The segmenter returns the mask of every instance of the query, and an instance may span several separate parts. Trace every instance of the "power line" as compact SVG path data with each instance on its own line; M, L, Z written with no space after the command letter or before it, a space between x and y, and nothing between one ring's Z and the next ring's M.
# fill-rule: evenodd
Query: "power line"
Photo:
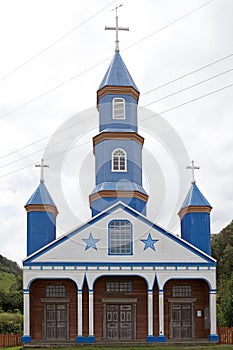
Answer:
M188 100L183 103L170 108L157 113L154 113L150 116L143 119L142 118L142 122L144 121L152 118L159 114L159 115L164 114L171 111L179 108L183 106L194 102L204 98L212 95L216 93L220 92L233 86L233 83L232 83L223 87L205 94L193 99ZM17 169L0 176L0 178L3 178L7 176L17 172L25 169L34 165L35 164L31 164L18 169ZM66 150L49 157L46 159L50 159L55 157L61 154L66 152L68 150ZM71 149L79 147L85 144L87 144L91 141L89 141L84 143L83 144L71 147Z
M89 68L66 80L61 83L53 88L50 89L43 93L28 101L23 104L16 107L0 116L0 119L2 119L15 112L34 102L50 93L63 86L80 76L85 73L95 68L105 62L109 60L110 59L109 57L101 61Z
M15 160L9 162L1 166L0 165L0 169L6 167L15 163L28 157L40 152L44 150L44 146L43 148L37 150L33 152ZM72 128L72 129L76 126L81 124L82 123L94 118L94 115L90 116L92 117L86 118L85 119L85 120L80 121L71 125L70 126L63 129L59 132L55 133L58 135L60 133L62 133ZM52 148L53 147L57 145L74 137L74 135L67 137L53 144L46 147L46 149ZM50 137L52 135L49 135L39 140L34 142L31 144L26 146L21 149L20 150L24 149L32 145L34 145L37 143ZM13 152L9 153L11 154L16 153L17 151ZM76 147L75 145L74 148ZM1 158L3 158L2 156Z
M167 82L154 88L149 90L142 94L140 95L143 96L154 91L162 88L177 81L189 76L200 71L213 65L220 62L233 56L233 53L230 54L225 56L210 63L206 65L200 67L192 71L174 79Z
M65 85L71 81L95 68L100 65L106 61L110 59L109 57L105 59L94 65L75 75L59 84L53 88L52 88L41 94L19 106L7 112L0 116L0 119L4 118L13 113L21 109L34 102L48 94ZM205 3L182 16L162 27L152 33L132 44L131 46L127 47L127 49L128 49L137 44L160 32L165 29L183 19L200 9L217 0L210 0ZM107 7L111 5L113 3L110 3Z
M211 0L209 1L208 1L202 5L190 11L178 18L172 21L166 25L158 29L150 34L146 36L129 46L125 49L123 51L127 50L132 47L149 38L155 34L156 34L169 27L174 24L175 24L181 20L189 16L195 12L217 0Z
M36 164L32 163L23 167L12 171L8 173L1 176L0 177L1 178L3 178L9 175L11 175L17 172L33 166ZM51 159L60 155L67 152L67 150L60 152L54 155L47 157L46 160ZM79 145L71 147L70 150L73 149L77 148L89 143L91 141L86 141L88 142L85 142Z
M165 99L173 96L178 94L179 93L186 91L192 88L202 84L206 82L221 76L230 72L233 71L233 68L230 69L215 75L211 77L198 82L194 84L184 88L172 93L160 98L149 103L143 106L146 107L150 105L161 101Z
M220 62L233 56L233 52L232 54L227 55L208 64L200 67L197 69L188 73L168 82L146 92L146 93L142 94L142 96L146 95L146 94L159 89L165 86L181 79L213 65ZM145 105L143 106L145 107L153 103L155 103L165 99L179 93L180 92L187 90L191 88L207 81L231 71L233 70L231 69L228 70L220 73L212 77L206 79L195 84L182 89L164 97L163 97ZM36 141L16 150L9 153L3 156L0 156L0 160L7 157L36 144L49 138L52 135L48 135L48 136L42 138ZM72 127L80 123L80 122L77 123L68 127L68 128Z
M6 79L15 73L26 65L31 62L38 57L44 53L71 34L72 33L83 25L103 11L108 7L115 3L115 0L113 2L112 0L109 4L102 8L94 14L89 17L82 22L81 23L70 30L54 41L49 45L43 49L27 60L23 63L18 66L13 70L1 78L0 77L0 82L4 81Z
M183 106L191 103L206 97L214 94L229 88L233 86L233 83L230 84L225 86L221 88L208 93L200 96L196 98L189 100L183 103L162 111L157 113L157 114L161 115L181 107ZM144 120L149 119L154 116L154 115L149 117L144 119Z
M9 153L5 155L0 157L0 159L3 159L18 152L23 150L36 144L49 138L53 134L49 134L51 135L46 136L31 143L20 148ZM78 121L78 122L71 125L63 129L62 130L57 132L57 134L64 133L62 132L69 130L67 129L73 128L78 125L79 125L84 122L93 118L95 116L91 116L91 117L84 119L86 120ZM66 140L65 138L64 140Z

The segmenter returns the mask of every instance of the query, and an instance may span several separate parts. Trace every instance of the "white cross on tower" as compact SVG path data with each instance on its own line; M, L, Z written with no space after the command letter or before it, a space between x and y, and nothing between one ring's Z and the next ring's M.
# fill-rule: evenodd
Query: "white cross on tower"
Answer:
M125 31L129 31L129 28L127 27L119 27L118 22L118 16L117 12L118 8L124 5L122 4L121 3L118 7L117 3L116 6L113 10L117 11L116 12L116 25L115 27L111 27L105 26L105 30L115 30L116 32L116 36L115 45L116 43L115 50L116 52L119 51L119 46L118 31L121 30Z
M195 182L195 177L194 170L199 169L201 168L199 166L195 166L194 163L194 161L191 161L191 166L187 166L186 169L191 169L192 171L192 181L193 185L196 181Z
M35 167L39 167L41 168L40 175L40 181L43 182L44 182L44 169L45 167L49 168L49 165L44 164L44 160L42 157L41 162L40 164L36 164Z

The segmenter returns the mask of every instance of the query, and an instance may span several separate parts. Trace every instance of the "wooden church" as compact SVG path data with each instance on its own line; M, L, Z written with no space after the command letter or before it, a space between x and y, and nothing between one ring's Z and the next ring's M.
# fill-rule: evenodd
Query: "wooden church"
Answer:
M119 52L118 41L118 30L126 28L119 28L116 16L116 35L116 48L114 56L97 92L97 106L99 114L99 132L93 139L96 185L89 197L92 215L89 220L56 240L56 218L58 211L46 187L42 175L39 186L25 205L27 213L27 258L23 261L24 327L23 343L38 342L53 343L66 342L89 343L108 341L143 341L152 342L209 340L211 342L219 342L216 327L216 262L211 256L210 233L210 216L211 206L202 194L194 180L179 212L181 223L181 238L165 230L147 218L146 214L148 195L142 185L142 151L144 139L138 134L137 111L139 92ZM42 161L41 167L43 175L44 165Z

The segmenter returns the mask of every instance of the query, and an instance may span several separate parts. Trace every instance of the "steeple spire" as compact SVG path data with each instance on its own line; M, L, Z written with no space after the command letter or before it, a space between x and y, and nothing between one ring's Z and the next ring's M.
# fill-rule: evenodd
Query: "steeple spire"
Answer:
M119 27L118 22L118 11L117 13L118 8L122 7L123 5L124 4L117 5L116 3L116 7L112 10L115 10L116 12L116 18L115 16L116 22L116 26L114 27L105 26L105 30L114 30L116 31L115 48L115 52L119 52L119 46L118 31L120 30L125 31L129 31L129 27Z

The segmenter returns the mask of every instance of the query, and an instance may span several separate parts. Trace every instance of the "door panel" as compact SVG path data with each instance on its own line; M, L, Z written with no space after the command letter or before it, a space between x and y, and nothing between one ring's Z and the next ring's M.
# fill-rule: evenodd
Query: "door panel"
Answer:
M116 304L112 305L106 304L106 325L103 326L106 327L106 338L109 339L126 340L130 340L135 338L135 330L134 328L135 320L134 305L131 304L127 305L122 305Z
M45 319L44 321L45 325L45 338L48 340L66 340L67 338L68 323L67 320L67 305L65 304L48 304L46 305L45 306L45 311L44 315Z
M192 309L192 304L177 304L173 303L171 306L170 317L170 337L174 339L192 338L192 326L193 328L192 321L193 316Z

